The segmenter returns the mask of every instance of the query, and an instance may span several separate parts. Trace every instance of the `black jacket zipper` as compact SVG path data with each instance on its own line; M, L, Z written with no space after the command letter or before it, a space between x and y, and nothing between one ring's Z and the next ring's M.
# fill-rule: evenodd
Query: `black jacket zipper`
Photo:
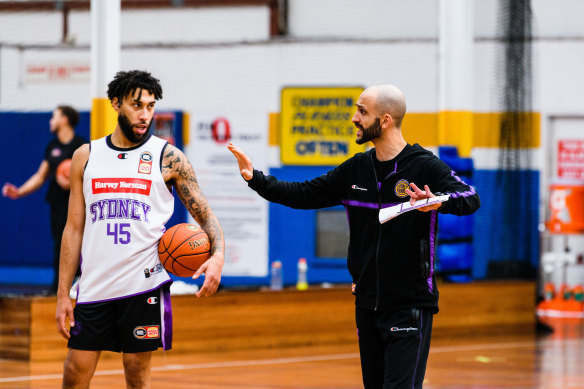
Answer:
M378 236L376 248L376 255L375 259L376 269L376 300L375 304L374 311L377 311L379 307L380 295L380 290L381 278L380 274L379 263L381 240L381 223L379 223L378 230ZM372 166L377 190L378 198L378 206L381 210L382 202L381 191L381 187L386 180L393 175L406 169L400 169L398 172L397 165L398 160L396 162L396 166L393 172L389 173L383 180L383 182L379 181L378 180L373 159L376 156L372 152L370 161Z

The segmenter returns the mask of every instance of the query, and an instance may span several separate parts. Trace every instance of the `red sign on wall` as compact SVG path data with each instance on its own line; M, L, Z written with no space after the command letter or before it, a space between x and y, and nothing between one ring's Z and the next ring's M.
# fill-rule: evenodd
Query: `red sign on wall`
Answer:
M565 139L558 141L557 160L557 177L560 178L584 180L584 140L578 139Z

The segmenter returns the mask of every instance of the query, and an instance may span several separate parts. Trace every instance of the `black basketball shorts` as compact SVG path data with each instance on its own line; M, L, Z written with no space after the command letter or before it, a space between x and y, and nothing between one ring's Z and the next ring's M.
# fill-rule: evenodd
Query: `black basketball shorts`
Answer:
M118 352L131 353L153 351L161 347L165 350L169 350L172 345L172 314L170 300L169 284L149 292L112 301L83 304L77 304L74 309L75 324L70 330L71 337L68 342L68 347L72 349L85 350L104 350Z

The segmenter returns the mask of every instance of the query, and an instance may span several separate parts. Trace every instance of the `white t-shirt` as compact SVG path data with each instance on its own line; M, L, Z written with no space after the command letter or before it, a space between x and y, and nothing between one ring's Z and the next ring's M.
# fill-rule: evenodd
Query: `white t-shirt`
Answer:
M90 155L84 172L83 185L86 211L82 250L81 267L77 303L101 302L136 295L155 289L171 280L168 274L159 261L157 245L174 210L174 197L165 184L160 169L163 149L168 142L153 135L141 145L128 149L115 148L108 136L91 142Z

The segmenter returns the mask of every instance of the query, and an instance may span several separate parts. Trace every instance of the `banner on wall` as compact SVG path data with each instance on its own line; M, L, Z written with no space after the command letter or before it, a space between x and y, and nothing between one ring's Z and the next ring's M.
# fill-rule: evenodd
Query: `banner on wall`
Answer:
M355 144L355 128L351 120L356 108L355 104L363 90L363 87L287 87L282 89L281 96L281 158L283 164L296 165L337 165L356 153L365 151L366 146Z
M556 176L559 178L569 179L584 180L584 139L559 139L557 145L557 167Z
M47 61L36 61L26 63L22 70L22 80L23 84L28 85L43 83L54 83L58 82L65 83L73 83L82 84L90 82L90 65L86 62L79 62L65 61L61 62Z
M268 235L267 202L250 189L240 175L236 159L226 147L230 141L242 149L252 159L255 169L266 171L267 165L267 148L268 116L264 114L191 114L190 142L184 149L195 170L198 182L210 206L217 217L223 229L226 245L224 276L240 276L265 277L268 273ZM189 215L189 222L195 222Z

